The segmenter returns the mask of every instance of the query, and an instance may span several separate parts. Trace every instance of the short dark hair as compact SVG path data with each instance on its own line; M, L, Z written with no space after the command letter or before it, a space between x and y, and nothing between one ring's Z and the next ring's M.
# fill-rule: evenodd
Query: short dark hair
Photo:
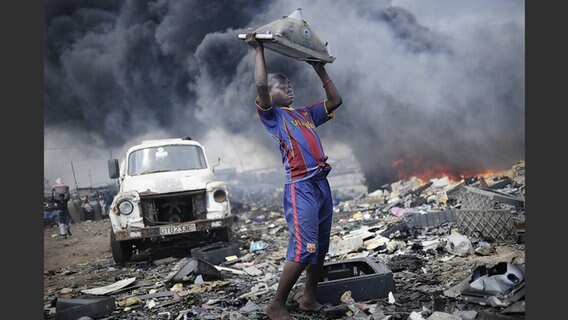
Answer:
M284 74L280 73L270 73L267 75L268 79L268 86L269 88L273 88L274 85L283 81L288 81L288 79Z

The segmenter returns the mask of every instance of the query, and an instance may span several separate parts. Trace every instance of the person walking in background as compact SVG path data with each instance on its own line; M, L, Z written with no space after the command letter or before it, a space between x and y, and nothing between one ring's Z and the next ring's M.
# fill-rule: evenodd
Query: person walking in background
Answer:
M112 203L113 199L113 197L110 191L106 191L104 196L103 203L103 216L109 217L108 216L110 207Z
M89 203L89 198L87 194L81 205L81 207L84 211L85 220L94 220L94 210L93 206Z
M61 193L58 199L53 199L55 209L57 212L57 223L59 230L59 235L65 238L72 235L70 229L71 217L70 213L68 209L69 194L65 194Z

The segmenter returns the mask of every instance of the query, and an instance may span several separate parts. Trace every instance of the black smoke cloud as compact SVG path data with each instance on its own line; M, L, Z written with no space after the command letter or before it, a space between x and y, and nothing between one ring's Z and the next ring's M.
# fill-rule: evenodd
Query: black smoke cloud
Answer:
M204 130L202 123L195 119L194 113L185 111L195 105L197 80L202 72L210 72L227 74L234 70L235 55L225 50L227 45L209 46L209 51L198 56L196 51L206 35L229 28L240 27L251 21L253 12L262 7L260 1L233 1L225 3L204 1L107 1L47 1L46 5L45 30L45 125L47 129L63 125L72 130L85 130L101 137L100 142L113 146L120 146L132 137L159 128L166 128L175 136L183 134L187 125L197 132ZM246 52L246 48L240 48L238 54L242 57ZM207 56L215 57L220 60L213 60Z
M278 163L279 156L273 143L260 125L254 111L253 52L236 35L286 15L301 6L305 18L322 40L329 42L336 61L327 67L343 98L344 104L337 112L337 118L319 129L325 147L335 143L348 144L364 171L367 186L371 190L398 177L392 161L406 164L406 171L418 171L442 164L456 172L475 172L490 168L508 167L517 160L524 159L524 28L522 4L513 1L492 9L492 1L481 2L488 8L473 13L445 17L445 24L426 26L411 11L388 1L367 1L347 2L313 1L306 3L295 1L159 1L45 1L45 59L44 64L45 130L64 130L81 139L80 144L101 147L120 147L134 138L156 131L173 136L215 136L215 130L223 130L225 139L239 137L270 151L271 163ZM284 72L291 79L297 97L295 105L308 104L324 97L321 85L309 65L267 51L268 72ZM435 5L447 10L449 2L437 1ZM437 11L435 6L419 12Z

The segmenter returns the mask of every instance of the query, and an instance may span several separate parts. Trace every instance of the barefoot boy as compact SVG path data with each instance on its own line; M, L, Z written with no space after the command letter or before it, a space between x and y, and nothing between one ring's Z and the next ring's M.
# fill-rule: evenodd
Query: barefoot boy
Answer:
M256 40L254 33L247 33L245 41L256 51L254 79L258 93L256 100L256 110L264 127L274 138L279 147L286 176L284 191L284 211L290 236L283 272L275 295L266 310L266 314L273 320L291 319L286 306L287 297L302 272L306 269L306 281L303 296L298 300L301 311L312 312L318 311L322 306L316 301L316 288L322 270L325 254L328 252L333 209L332 198L327 176L331 169L315 128L335 116L333 112L343 103L335 85L328 75L323 62L309 62L319 77L326 94L326 99L309 106L298 108L292 108L294 94L287 77L281 73L267 74L263 43Z

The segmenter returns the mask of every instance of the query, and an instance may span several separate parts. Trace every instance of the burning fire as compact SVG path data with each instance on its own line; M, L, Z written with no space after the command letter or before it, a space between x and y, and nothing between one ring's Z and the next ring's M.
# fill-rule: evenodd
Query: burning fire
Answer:
M438 178L447 177L453 184L464 179L472 177L483 178L493 177L499 175L504 175L506 171L500 170L486 169L481 171L477 170L460 169L454 168L449 165L441 163L427 163L418 157L410 159L396 159L391 161L392 168L396 170L398 179L407 180L416 176L422 185L434 178Z

